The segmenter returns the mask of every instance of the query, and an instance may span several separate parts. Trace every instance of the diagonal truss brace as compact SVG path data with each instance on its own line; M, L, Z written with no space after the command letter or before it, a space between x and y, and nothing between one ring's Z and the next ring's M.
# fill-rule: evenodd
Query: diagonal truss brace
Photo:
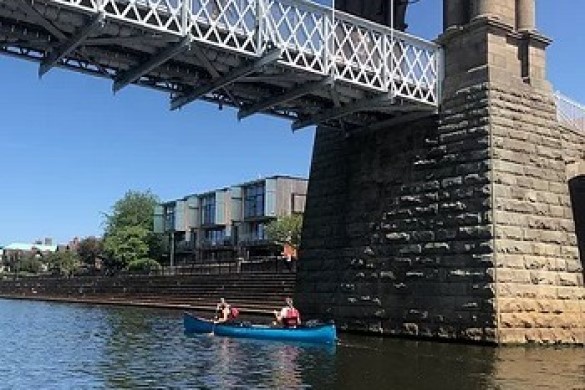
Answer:
M29 0L20 0L20 4L24 11L27 15L32 18L50 33L58 39L58 40L63 41L67 39L67 36L44 17L40 12L35 9L33 5L33 1Z
M333 78L329 77L324 79L299 86L281 95L270 98L244 108L238 112L238 119L240 120L262 111L264 111L272 107L276 107L290 101L312 93L326 87L331 87L334 82Z
M180 53L186 50L190 47L191 41L191 37L185 37L179 42L164 49L152 57L147 61L127 71L120 75L114 80L113 91L117 92L130 84L134 82L171 59Z
M221 75L207 57L203 50L196 44L194 44L191 49L197 58L203 65L209 73L213 79L217 79L221 77ZM235 105L239 107L239 103L231 92L227 88L223 88L224 93L228 96Z
M281 49L273 49L263 56L250 63L247 65L240 67L229 73L213 80L209 83L201 86L189 93L175 97L171 101L171 110L175 110L180 108L207 94L224 87L237 81L237 80L258 70L265 66L277 61L281 57L282 51Z
M105 25L105 13L101 12L101 13L93 17L89 23L78 30L73 36L51 52L41 63L39 69L39 77L41 77L49 71L63 59L66 57L78 47L79 47L88 36Z
M341 118L360 111L366 111L375 107L379 107L381 104L388 105L395 101L393 95L386 93L371 99L365 99L343 106L330 109L321 113L305 119L300 119L292 123L292 130L295 131L313 125L317 125L330 120Z

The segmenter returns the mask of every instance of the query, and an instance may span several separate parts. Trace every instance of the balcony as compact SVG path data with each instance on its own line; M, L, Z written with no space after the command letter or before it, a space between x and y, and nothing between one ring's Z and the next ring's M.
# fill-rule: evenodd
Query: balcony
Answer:
M201 241L200 246L201 249L211 249L215 248L220 249L233 248L234 244L231 238L227 237L223 239L214 240L206 239Z
M195 243L192 241L180 241L176 243L175 244L175 252L178 253L190 253L194 251L195 249Z

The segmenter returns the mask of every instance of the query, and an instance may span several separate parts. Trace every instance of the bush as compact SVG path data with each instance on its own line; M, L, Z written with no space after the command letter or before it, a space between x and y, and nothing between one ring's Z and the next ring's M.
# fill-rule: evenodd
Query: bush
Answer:
M147 258L141 258L143 259L134 260L128 264L127 268L129 272L150 273L158 271L162 268L160 264L155 260Z
M20 267L20 272L24 272L32 274L37 274L43 271L43 263L37 258L33 256L28 256L21 260Z
M79 268L80 264L77 254L68 250L63 251L58 251L47 255L46 259L48 267L52 274L57 275L69 277Z

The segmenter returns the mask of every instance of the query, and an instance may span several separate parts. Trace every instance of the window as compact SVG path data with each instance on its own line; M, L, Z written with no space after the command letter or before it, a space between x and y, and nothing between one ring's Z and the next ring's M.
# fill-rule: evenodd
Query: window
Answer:
M254 240L263 240L267 239L265 229L266 225L263 223L253 223L250 225L251 233L251 239Z
M215 194L203 196L201 200L202 204L201 208L202 216L202 224L205 225L214 224L215 222L216 205Z
M292 196L292 213L303 213L305 208L306 202L306 195L304 194L297 194L293 193Z
M167 231L174 230L175 220L175 205L173 204L174 205L169 205L165 207L164 214L164 230Z
M205 233L205 240L209 243L213 245L223 244L225 237L225 229L213 229L211 230L206 230Z
M265 184L262 182L245 188L245 195L244 216L245 218L250 217L259 217L264 216L265 196Z

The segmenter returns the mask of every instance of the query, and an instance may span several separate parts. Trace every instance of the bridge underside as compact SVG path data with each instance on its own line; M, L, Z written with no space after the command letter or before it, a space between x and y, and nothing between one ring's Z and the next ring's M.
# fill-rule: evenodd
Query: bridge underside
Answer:
M382 126L432 115L437 107L439 63L438 49L416 39L354 17L340 13L342 19L333 21L325 8L304 2L268 1L247 2L228 0L214 10L210 0L197 0L186 5L176 0L142 1L112 0L0 0L0 51L6 54L40 62L39 74L43 75L53 67L60 67L114 80L113 90L118 91L131 83L171 93L171 108L176 109L199 99L237 108L239 119L261 112L292 119L294 130L318 124L352 130L375 126Z

